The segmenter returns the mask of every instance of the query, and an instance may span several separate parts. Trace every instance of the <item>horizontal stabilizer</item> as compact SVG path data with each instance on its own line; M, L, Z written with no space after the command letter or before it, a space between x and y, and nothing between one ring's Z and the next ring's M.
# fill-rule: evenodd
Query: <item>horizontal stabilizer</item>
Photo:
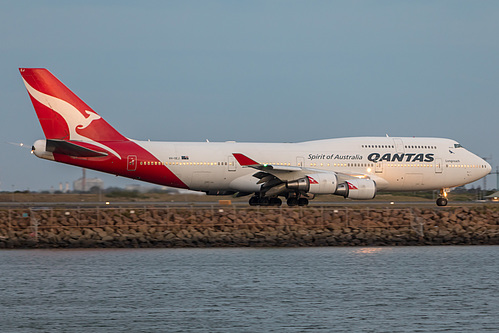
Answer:
M48 139L50 140L46 140L46 150L53 153L62 154L70 156L79 157L101 157L109 155L105 152L96 151L76 144L72 142L61 140L52 140Z

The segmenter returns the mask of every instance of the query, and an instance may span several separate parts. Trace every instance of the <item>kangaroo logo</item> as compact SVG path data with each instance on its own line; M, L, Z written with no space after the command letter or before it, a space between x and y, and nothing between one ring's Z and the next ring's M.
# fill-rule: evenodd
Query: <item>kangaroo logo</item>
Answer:
M97 114L96 113L91 111L85 110L85 112L88 116L88 117L83 119L85 119L85 122L82 124L75 127L77 129L83 129L89 126L94 120L101 119L101 117Z
M78 133L77 130L81 130L86 128L91 125L92 122L101 118L101 116L92 111L87 110L83 111L88 115L86 117L73 105L63 100L43 93L33 88L23 79L25 85L30 95L39 102L60 115L64 119L68 126L69 130L69 139L71 140L88 142L100 147L110 152L121 159L121 156L116 152L107 146L100 143Z

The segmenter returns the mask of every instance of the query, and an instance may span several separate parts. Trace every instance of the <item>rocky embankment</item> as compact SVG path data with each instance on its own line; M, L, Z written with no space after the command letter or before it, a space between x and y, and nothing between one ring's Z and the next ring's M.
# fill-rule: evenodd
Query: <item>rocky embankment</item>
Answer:
M404 245L499 244L499 210L494 206L447 208L436 208L390 209L310 207L304 208L237 208L228 206L207 208L159 208L81 209L74 210L54 209L38 210L20 209L0 210L0 248L70 248L189 247L310 246L383 246Z

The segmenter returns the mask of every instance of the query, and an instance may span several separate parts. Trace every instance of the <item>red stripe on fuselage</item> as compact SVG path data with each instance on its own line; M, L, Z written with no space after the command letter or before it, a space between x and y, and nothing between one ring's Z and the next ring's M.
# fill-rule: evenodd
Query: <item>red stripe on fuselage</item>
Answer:
M113 154L100 147L88 143L80 142L76 144L93 150L107 152L109 155L105 157L90 157L86 158L76 157L54 153L54 159L59 162L122 176L125 177L144 181L160 185L186 189L189 187L181 180L166 166L152 154L148 151L132 141L113 141L109 142L99 142L118 153L121 157L121 160ZM136 156L136 171L128 171L128 155ZM141 164L140 162L150 162L150 165Z

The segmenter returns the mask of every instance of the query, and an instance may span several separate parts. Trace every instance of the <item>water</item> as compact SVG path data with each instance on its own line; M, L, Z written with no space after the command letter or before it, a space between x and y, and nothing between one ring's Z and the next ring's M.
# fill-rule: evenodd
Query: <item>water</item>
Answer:
M19 250L0 251L0 332L7 332L445 332L499 332L499 246L451 246L445 247L318 248L220 249Z

